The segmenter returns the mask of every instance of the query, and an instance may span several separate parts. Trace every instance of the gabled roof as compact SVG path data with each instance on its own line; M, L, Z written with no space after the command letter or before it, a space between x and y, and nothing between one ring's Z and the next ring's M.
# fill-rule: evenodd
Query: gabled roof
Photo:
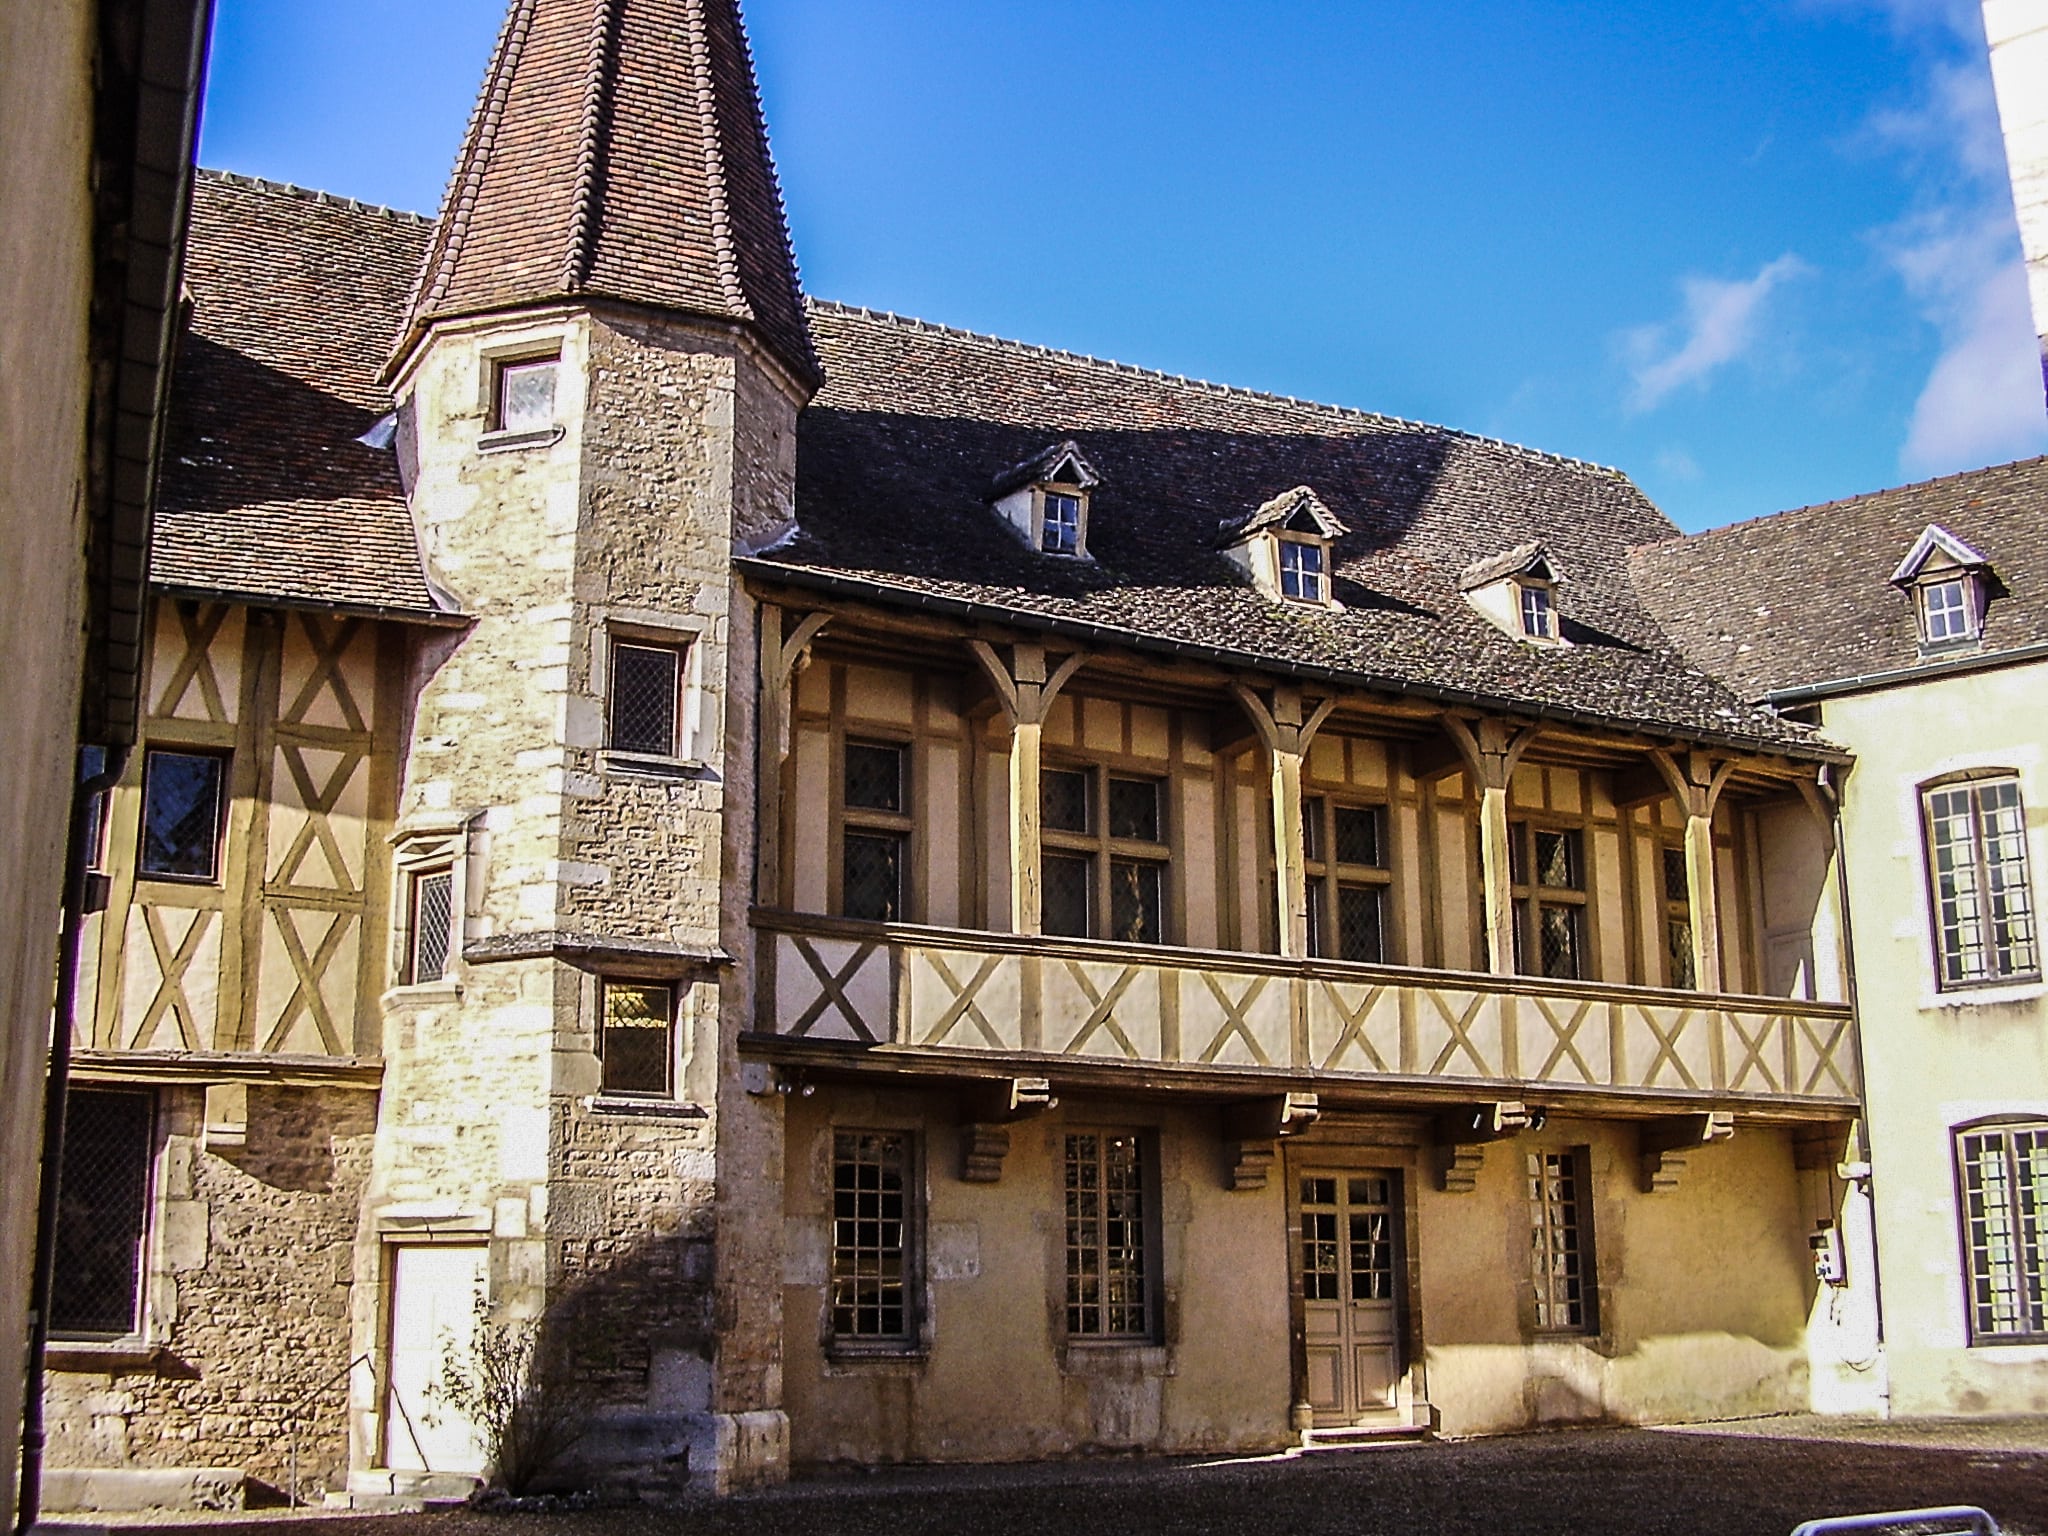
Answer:
M742 566L754 581L842 593L882 604L976 616L1084 637L1082 641L1231 659L1232 664L1678 736L1832 755L1804 730L1744 704L1679 655L1638 601L1627 579L1627 548L1676 530L1622 473L1451 430L1218 386L840 306L813 303L810 320L828 373L825 387L798 419L797 537ZM1333 543L1333 593L1341 610L1268 602L1215 543L1221 521L1308 484L1350 531ZM1050 440L1071 438L1102 476L1091 497L1090 562L1046 561L1014 541L986 537L988 465L1019 462ZM1458 574L1474 560L1539 537L1571 567L1576 593L1569 648L1531 648L1500 632L1458 594Z
M1631 567L1638 592L1692 659L1750 699L1950 661L1922 658L1914 606L1891 585L1899 553L1936 523L1967 550L1988 552L1996 571L1984 617L1983 647L1971 664L1994 660L1999 652L2048 643L2048 458L2034 458L1789 511L1689 537L1669 539L1632 552Z
M802 384L815 386L818 372L737 0L512 0L458 158L397 349L401 357L431 320L569 297L602 297L748 325Z
M1100 483L1100 477L1072 440L1066 439L1051 444L997 474L991 483L988 494L990 500L996 500L1023 486L1046 483L1056 483L1091 488Z
M1491 557L1484 557L1467 566L1460 576L1460 590L1468 592L1508 577L1531 576L1543 581L1562 583L1566 578L1542 541L1534 539Z
M1322 538L1335 539L1350 531L1331 512L1312 488L1302 485L1281 493L1242 517L1224 519L1219 528L1219 546L1228 548L1268 529L1276 529L1293 524L1297 518L1306 518Z
M424 616L436 615L392 452L358 441L391 407L378 373L431 226L422 218L269 182L203 170L196 175L185 274L192 315L177 356L151 556L151 581L172 590Z
M1944 555L1954 566L1966 569L1981 569L1989 566L1989 560L1938 524L1929 524L1890 578L1891 584L1903 586L1914 582L1937 551Z

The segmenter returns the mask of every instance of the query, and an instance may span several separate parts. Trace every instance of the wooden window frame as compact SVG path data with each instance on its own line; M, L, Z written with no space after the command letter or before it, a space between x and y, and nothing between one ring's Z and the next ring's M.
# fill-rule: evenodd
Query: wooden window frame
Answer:
M1341 924L1341 893L1345 888L1372 887L1380 905L1381 956L1375 960L1346 963L1393 964L1394 874L1391 864L1391 808L1387 801L1305 786L1303 800L1305 885L1309 893L1309 950L1314 958L1346 960L1336 952L1337 926ZM1338 861L1336 823L1339 810L1369 810L1377 817L1379 852L1384 862L1377 867Z
M678 1075L676 1057L682 988L675 979L622 975L598 977L594 1047L599 1060L599 1098L643 1102L661 1102L674 1100ZM609 1080L611 1065L607 1050L609 1027L609 995L616 988L666 993L665 1025L663 1029L663 1082L660 1088L620 1086Z
M1921 579L1914 583L1914 606L1920 646L1923 652L1936 653L1970 646L1981 642L1983 623L1982 582L1973 571L1950 569ZM1932 632L1933 610L1931 600L1935 590L1952 586L1960 592L1961 633L1937 637Z
M1316 536L1283 532L1275 534L1275 577L1277 594L1285 601L1311 606L1327 606L1330 600L1331 566L1329 541ZM1290 546L1313 551L1318 562L1313 572L1294 572L1297 585L1305 585L1301 578L1305 575L1312 577L1315 591L1287 591L1290 573L1287 567L1287 550Z
M1086 559L1087 552L1088 492L1079 486L1063 483L1051 483L1036 488L1033 497L1034 549L1041 554L1063 559ZM1071 500L1075 505L1074 542L1069 548L1052 548L1047 545L1047 531L1053 525L1047 511L1054 496Z
M1692 974L1692 929L1693 917L1688 877L1682 876L1674 894L1671 876L1674 858L1680 871L1687 869L1684 841L1667 837L1657 840L1655 872L1659 885L1664 984L1669 990L1698 990L1697 977ZM1686 974L1677 973L1680 952L1674 941L1676 930L1682 925L1685 935L1684 959Z
M1065 1127L1060 1146L1062 1205L1062 1331L1067 1343L1084 1347L1145 1347L1160 1343L1163 1293L1161 1271L1163 1244L1159 1206L1158 1139L1156 1131L1145 1128L1081 1125ZM1107 1203L1099 1200L1097 1214L1091 1219L1075 1215L1075 1196L1083 1191L1074 1183L1076 1141L1095 1137L1093 1160L1098 1196L1106 1190L1107 1148L1116 1141L1132 1142L1141 1210L1137 1221L1138 1305L1142 1310L1140 1327L1111 1330L1106 1326L1113 1307L1131 1304L1110 1302L1102 1291L1093 1302L1080 1299L1075 1255L1093 1252L1102 1258L1097 1278L1107 1282L1110 1224ZM1075 1327L1076 1317L1092 1311L1102 1323L1102 1327ZM1084 1221L1094 1229L1086 1241L1075 1244L1074 1228Z
M1527 1148L1524 1173L1531 1234L1531 1317L1533 1332L1540 1337L1579 1337L1597 1335L1600 1330L1592 1184L1589 1148L1552 1146ZM1551 1239L1561 1234L1569 1237L1568 1249L1574 1255L1575 1273L1560 1276L1545 1261L1556 1250ZM1572 1182L1569 1216L1558 1208L1564 1203L1550 1198L1550 1175L1553 1164ZM1569 1295L1568 1281L1577 1281L1577 1302ZM1561 1310L1565 1315L1562 1321L1554 1314Z
M923 1353L924 1285L924 1227L927 1220L922 1136L911 1128L868 1125L833 1125L826 1197L830 1205L824 1314L828 1351L835 1356L896 1357ZM838 1201L843 1138L894 1139L901 1147L901 1206L899 1242L893 1250L897 1257L900 1289L900 1327L894 1331L842 1330L840 1298L842 1282L858 1282L864 1276L842 1274L842 1256L890 1252L888 1245L861 1245L857 1229L854 1244L843 1243ZM857 1213L851 1220L857 1224L867 1220Z
M1918 786L1918 797L1934 976L1937 992L1962 993L1977 989L2035 983L2042 979L2040 914L2035 900L2030 835L2026 825L2025 798L2018 773L1999 769L1940 779ZM2018 889L2023 893L2028 946L2032 951L2034 965L2022 969L1996 970L1950 979L1948 932L1943 920L1939 868L1939 845L1933 802L1935 796L1966 792L1969 797L1970 858L1979 911L1978 924L1987 930L1992 922L1986 907L1991 886L1981 796L1986 789L2007 784L2013 787L2020 830ZM1980 946L1988 957L1996 954L1996 946L1986 943Z
M1951 1135L1961 1273L1965 1288L1964 1311L1968 1342L1971 1347L2048 1344L2048 1219L2048 1199L2037 1198L2034 1222L2027 1219L2016 1138L2037 1138L2048 1144L2048 1120L2001 1117L1954 1126ZM1995 1141L2002 1187L1998 1192L2006 1239L2012 1243L2017 1299L2024 1310L2021 1328L1986 1327L1987 1310L1995 1313L1996 1270L1984 1268L1979 1219L1974 1207L1971 1174L1978 1165L1970 1155L1969 1143ZM2042 1168L2031 1187L2038 1190L2048 1185L2048 1168ZM2048 1164L2048 1145L2038 1155Z
M1088 777L1089 833L1077 833L1040 824L1041 860L1048 855L1085 858L1089 861L1089 937L1147 945L1165 945L1176 942L1178 932L1171 888L1173 861L1170 780L1169 775L1142 771L1100 761L1047 754L1041 773L1081 773ZM1148 939L1121 939L1113 933L1113 870L1118 863L1138 863L1155 869L1159 891L1159 936ZM1160 835L1157 841L1117 837L1110 833L1109 789L1112 781L1142 782L1154 786Z
M1548 583L1525 580L1517 582L1516 610L1519 629L1524 638L1541 643L1556 644L1560 638L1558 616L1553 590ZM1540 627L1531 628L1532 607L1540 613Z
M896 912L890 919L853 918L858 921L910 921L915 888L912 865L916 826L914 808L917 803L912 744L907 738L886 734L849 730L838 737L834 757L834 800L839 812L832 840L831 902L836 915L854 916L847 911L845 881L846 840L848 835L890 838L898 842ZM885 749L897 754L900 809L894 812L850 804L846 795L848 753L855 748Z
M227 814L233 791L231 779L234 755L228 750L164 741L147 743L143 750L143 774L140 813L138 819L135 868L138 881L217 887L225 884ZM220 765L209 873L200 875L150 870L147 865L149 834L149 788L153 761L162 755L209 759Z
M1509 877L1516 937L1521 948L1516 965L1516 973L1555 980L1598 981L1597 950L1591 917L1593 880L1587 857L1591 842L1586 825L1539 817L1511 819L1509 829L1511 872L1519 859L1524 878ZM1541 968L1542 912L1549 907L1574 909L1578 973L1570 977L1551 977ZM1536 839L1538 832L1561 834L1576 840L1579 887L1572 888L1542 884L1537 879ZM1536 969L1525 968L1533 960Z

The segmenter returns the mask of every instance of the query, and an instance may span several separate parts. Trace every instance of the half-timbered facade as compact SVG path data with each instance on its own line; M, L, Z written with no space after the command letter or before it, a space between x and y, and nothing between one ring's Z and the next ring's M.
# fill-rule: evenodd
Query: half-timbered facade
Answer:
M736 11L721 0L521 0L512 7L439 224L228 176L202 176L142 747L110 800L79 1060L100 1130L79 1164L71 1273L101 1288L70 1325L52 1398L71 1465L212 1465L368 1500L463 1485L483 1453L438 1383L478 1329L534 1325L590 1403L577 1474L652 1491L773 1480L795 1464L1273 1447L1319 1436L1718 1416L1805 1407L1817 1303L1808 1237L1832 1220L1861 1081L1834 908L1831 793L1847 753L1733 694L1683 657L1636 598L1622 553L1672 528L1620 473L1430 426L1196 383L799 298Z

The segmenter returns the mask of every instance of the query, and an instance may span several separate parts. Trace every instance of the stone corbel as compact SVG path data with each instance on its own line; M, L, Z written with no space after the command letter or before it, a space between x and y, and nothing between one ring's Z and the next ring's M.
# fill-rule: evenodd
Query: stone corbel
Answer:
M1642 1189L1644 1193L1668 1192L1677 1188L1692 1150L1729 1139L1734 1133L1733 1114L1725 1110L1678 1116L1647 1122L1639 1128L1638 1145Z
M1228 1187L1239 1192L1266 1189L1271 1169L1277 1159L1279 1141L1307 1130L1321 1115L1318 1097L1314 1092L1289 1092L1279 1095L1228 1105L1223 1113L1223 1133L1228 1175Z
M1492 1101L1463 1106L1438 1115L1433 1130L1442 1190L1447 1193L1471 1193L1476 1187L1477 1177L1483 1165L1485 1145L1511 1138L1530 1128L1535 1117L1522 1101Z
M967 1121L963 1129L961 1180L971 1183L999 1183L1010 1144L1010 1124L1054 1108L1058 1102L1047 1079L1038 1077L1000 1079L971 1085L964 1096Z

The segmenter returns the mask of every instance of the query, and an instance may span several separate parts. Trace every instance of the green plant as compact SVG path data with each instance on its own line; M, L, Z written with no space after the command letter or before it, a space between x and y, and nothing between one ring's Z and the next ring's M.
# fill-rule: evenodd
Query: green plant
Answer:
M515 1496L525 1494L583 1439L589 1428L595 1393L576 1376L569 1352L541 1319L494 1319L479 1297L473 1341L467 1352L451 1347L444 1351L441 1377L431 1393L435 1401L467 1416L477 1429L493 1485Z

